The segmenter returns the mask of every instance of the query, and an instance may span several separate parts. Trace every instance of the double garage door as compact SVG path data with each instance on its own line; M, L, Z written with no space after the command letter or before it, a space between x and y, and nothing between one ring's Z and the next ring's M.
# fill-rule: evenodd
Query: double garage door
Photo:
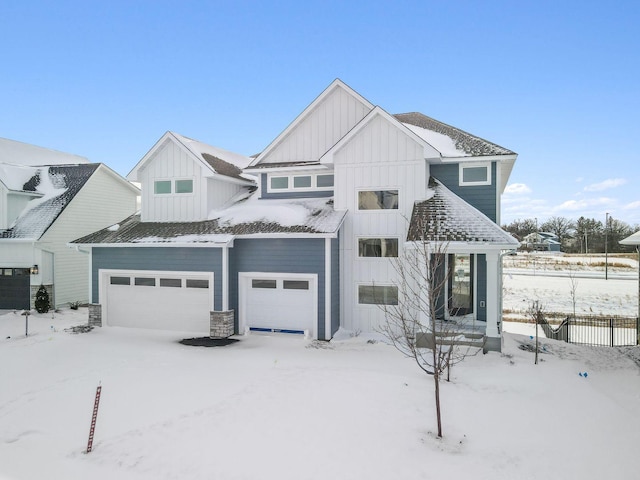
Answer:
M213 308L213 274L197 272L167 272L127 271L123 272L103 271L101 296L107 325L180 331L209 334L209 313Z

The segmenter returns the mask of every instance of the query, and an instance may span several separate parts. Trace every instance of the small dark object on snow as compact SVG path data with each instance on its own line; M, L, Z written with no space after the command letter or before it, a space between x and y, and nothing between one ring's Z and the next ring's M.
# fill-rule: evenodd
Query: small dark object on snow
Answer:
M77 325L79 326L74 326L64 329L65 332L76 334L83 333L87 333L91 331L94 327L91 325Z
M190 346L214 347L219 346L224 346L235 343L239 341L238 339L225 338L221 339L216 339L208 337L200 337L198 338L193 338L180 340L179 343Z

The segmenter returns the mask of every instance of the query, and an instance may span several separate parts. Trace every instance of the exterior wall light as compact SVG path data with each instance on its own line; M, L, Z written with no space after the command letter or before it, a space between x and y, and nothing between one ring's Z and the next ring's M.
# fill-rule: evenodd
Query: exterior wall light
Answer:
M39 269L37 264L34 264L30 269L30 273L33 275L37 275L39 273Z

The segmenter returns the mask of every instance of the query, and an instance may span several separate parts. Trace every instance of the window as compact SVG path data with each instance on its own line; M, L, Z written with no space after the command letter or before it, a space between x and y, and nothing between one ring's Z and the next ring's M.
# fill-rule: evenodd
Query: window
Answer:
M334 185L334 174L306 174L304 175L290 175L268 176L268 191L274 191L319 190L331 190Z
M171 181L169 180L159 180L154 182L154 193L157 194L170 194L172 190L171 189Z
M376 191L358 191L358 210L398 209L398 190L380 190Z
M203 280L195 279L187 279L186 282L186 287L189 288L202 288L206 289L209 288L209 281L204 279Z
M487 185L491 185L490 169L491 163L483 163L481 164L460 164L459 171L459 185L462 186Z
M358 243L359 257L398 257L398 238L359 238Z
M110 284L113 285L130 285L130 277L126 277L112 276L114 277L110 277Z
M175 192L179 194L182 193L193 193L193 180L189 179L187 180L176 180L175 183Z
M3 275L6 276L12 276L13 274L13 269L9 268L5 268L3 271Z
M316 180L318 189L319 188L334 187L334 175L332 174L327 174L325 175L317 175Z
M135 277L135 285L138 286L155 286L156 284L156 280L155 278L147 277Z
M252 288L260 288L275 289L276 287L276 280L268 279L252 279Z
M305 176L297 176L293 178L294 182L293 184L294 188L310 188L311 186L311 177L312 176L309 175Z
M171 278L161 278L160 281L160 286L163 287L176 287L180 288L182 286L182 282L181 279Z
M283 288L286 289L309 290L309 281L285 280L283 282Z
M270 188L273 189L287 189L288 187L288 177L271 177L270 180Z
M394 286L362 285L358 285L358 290L359 304L380 305L398 305L398 288Z

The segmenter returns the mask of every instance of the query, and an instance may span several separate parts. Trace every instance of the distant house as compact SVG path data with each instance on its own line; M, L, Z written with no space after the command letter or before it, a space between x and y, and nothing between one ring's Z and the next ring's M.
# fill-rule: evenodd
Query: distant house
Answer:
M521 242L521 247L531 250L539 251L560 252L561 250L561 243L555 234L548 232L534 232L525 236Z
M35 293L41 283L47 287L53 305L88 301L88 280L89 258L87 254L68 248L67 243L73 239L109 225L126 215L134 213L139 190L103 164L92 164L85 158L6 139L0 139L0 309L27 309L32 306Z
M323 92L255 158L243 157L168 131L130 172L128 179L142 183L142 211L110 227L76 240L72 243L91 252L92 298L103 324L209 333L211 317L230 316L236 334L250 329L303 332L315 339L330 340L339 328L373 333L385 320L379 305L397 303L400 283L391 261L420 242L447 242L446 268L453 273L442 297L442 318L471 320L486 333L488 349L501 349L501 252L517 248L518 242L500 228L500 199L517 156L512 151L416 112L392 116L360 95L338 79ZM419 227L438 224L436 229L424 230Z

